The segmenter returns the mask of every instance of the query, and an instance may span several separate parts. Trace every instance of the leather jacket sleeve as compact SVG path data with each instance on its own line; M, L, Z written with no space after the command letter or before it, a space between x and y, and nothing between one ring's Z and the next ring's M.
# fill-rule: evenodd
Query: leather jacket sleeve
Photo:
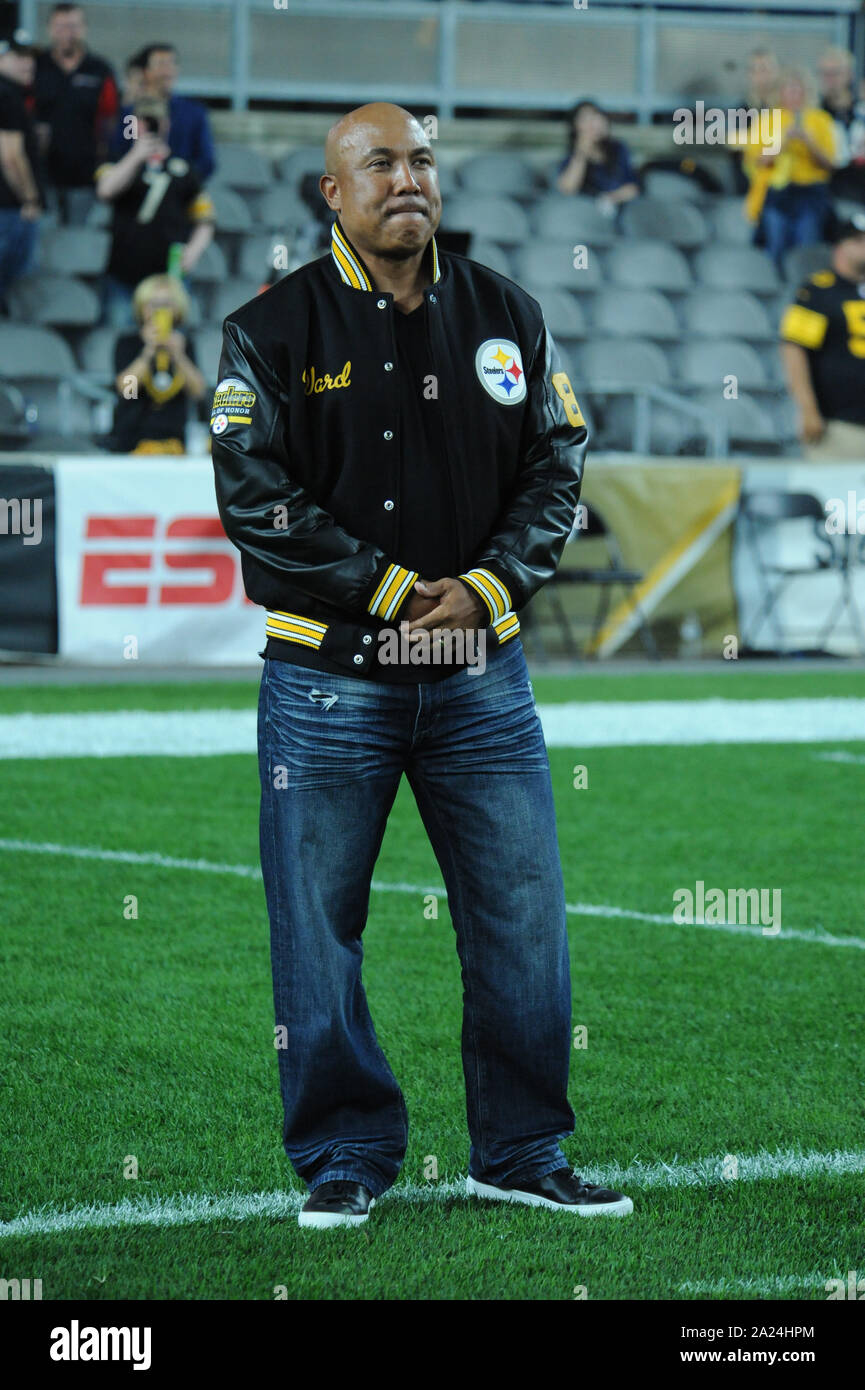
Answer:
M285 579L293 588L322 601L362 614L398 622L419 573L392 561L379 547L350 535L292 478L283 425L283 413L291 407L289 397L273 370L238 325L228 320L225 324L218 380L233 379L253 397L251 405L220 413L216 397L211 432L216 497L223 529L234 545Z
M493 622L510 610L520 610L554 573L573 526L580 495L588 431L551 334L543 325L530 368L527 389L528 405L521 444L522 464L517 484L493 531L474 558L471 569L458 577L485 600Z

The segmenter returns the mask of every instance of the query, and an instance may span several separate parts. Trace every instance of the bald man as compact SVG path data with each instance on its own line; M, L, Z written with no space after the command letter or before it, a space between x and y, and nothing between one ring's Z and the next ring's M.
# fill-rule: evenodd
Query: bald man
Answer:
M361 980L362 942L373 870L400 781L405 773L445 881L464 984L462 1050L470 1141L467 1190L478 1197L530 1204L579 1215L627 1214L631 1199L575 1175L558 1143L575 1129L567 1094L571 1003L565 904L549 765L520 640L518 613L553 573L571 528L580 491L587 428L537 303L515 284L466 258L440 253L434 236L442 213L435 156L422 126L401 107L377 102L347 114L328 133L321 190L334 216L330 254L296 271L227 318L211 428L217 499L226 533L241 551L246 592L267 610L259 707L260 847L268 911L285 1152L310 1191L299 1224L321 1229L361 1224L401 1171L409 1120L403 1095L377 1040ZM421 895L404 909L421 917Z

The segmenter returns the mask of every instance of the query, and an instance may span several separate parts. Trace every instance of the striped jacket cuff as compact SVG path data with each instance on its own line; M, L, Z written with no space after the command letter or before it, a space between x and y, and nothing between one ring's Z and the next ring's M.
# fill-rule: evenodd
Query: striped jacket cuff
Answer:
M419 572L412 571L394 563L390 563L384 573L377 586L367 609L371 615L386 621L392 621L403 602L410 594L414 584L419 577Z
M475 568L457 577L470 586L484 601L490 613L490 622L494 623L513 608L511 596L505 585L490 570L483 568Z

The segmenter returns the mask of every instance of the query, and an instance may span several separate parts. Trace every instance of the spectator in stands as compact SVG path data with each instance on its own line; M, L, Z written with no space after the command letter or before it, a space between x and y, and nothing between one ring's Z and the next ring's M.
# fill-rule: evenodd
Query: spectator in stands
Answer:
M799 289L795 299L785 312L780 328L782 357L788 386L799 413L799 435L809 460L865 460L865 299L862 294L865 277L865 212L855 214L839 225L830 268L813 274Z
M144 74L143 49L139 51L127 60L124 71L124 82L122 96L122 106L131 112L141 97L145 95L144 82Z
M113 204L112 243L104 284L103 303L107 320L119 326L130 324L133 289L146 277L173 268L172 253L178 257L177 271L185 275L192 269L214 236L214 215L212 199L202 188L201 179L184 159L171 152L167 144L168 118L166 102L146 96L135 107L133 129L136 136L129 151L116 163L102 166L97 172L97 197Z
M165 274L147 277L136 289L133 304L140 331L119 337L115 347L115 387L118 395L113 430L106 443L113 451L130 453L184 454L189 400L198 401L206 394L206 380L197 366L192 342L179 330L189 317L190 305L187 293L175 277Z
M738 104L739 109L760 111L775 108L780 71L776 55L769 48L757 47L749 53L747 73L747 89L743 98ZM743 166L742 150L733 148L730 153L734 163L734 176L736 191L746 195L749 187L749 173ZM757 237L758 242L762 245L762 237Z
M6 297L10 285L30 268L36 248L40 215L44 209L44 192L41 180L37 134L26 104L26 91L32 85L35 69L35 52L27 35L18 30L13 38L0 42L0 310L8 312Z
M812 244L822 240L829 208L829 180L837 158L837 145L832 117L812 103L810 78L803 69L792 69L783 74L779 85L778 132L781 144L777 153L766 152L762 146L759 123L755 123L752 141L745 149L743 164L753 180L747 201L751 215L761 216L766 248L780 271L787 251L795 246Z
M68 189L85 189L92 197L94 169L106 158L109 138L117 119L119 104L118 90L111 67L104 59L90 52L87 46L85 17L81 6L69 3L54 4L49 20L50 47L37 58L34 91L37 126L43 146L47 180L57 189L60 215L65 219L68 214Z
M853 53L843 48L831 47L824 50L819 59L817 69L821 108L831 116L834 122L838 149L837 167L831 178L831 190L834 196L865 202L865 103L857 97L855 79L855 59Z
M609 117L593 101L583 100L575 106L570 117L570 149L559 167L556 187L563 194L581 194L595 197L599 207L612 217L621 205L637 196L641 189L626 146L611 136Z
M174 95L174 89L179 73L175 48L171 45L160 43L147 46L136 56L142 67L142 84L144 93L164 100L168 104L169 122L167 141L173 154L186 160L196 172L203 184L214 172L217 164L207 110L202 103ZM123 119L111 147L111 154L115 159L124 152L128 142L124 137ZM120 118L130 113L125 107Z

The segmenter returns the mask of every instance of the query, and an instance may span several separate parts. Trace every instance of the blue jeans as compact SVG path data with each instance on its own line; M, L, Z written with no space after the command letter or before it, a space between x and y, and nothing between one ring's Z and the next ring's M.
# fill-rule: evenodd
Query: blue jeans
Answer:
M567 1098L572 1016L565 903L548 758L519 638L489 654L483 675L464 668L439 682L396 685L325 673L265 658L259 697L260 848L270 928L276 1026L286 1030L277 1053L284 1118L283 1145L294 1169L311 1189L334 1178L360 1182L376 1197L395 1181L407 1150L408 1116L404 1098L375 1034L361 979L362 935L368 912L371 877L402 774L406 774L446 886L463 978L462 1056L470 1140L469 1173L478 1180L509 1187L569 1165L557 1142L574 1132L575 1116ZM329 707L308 697L313 690L338 697Z
M768 189L764 203L761 221L766 248L782 275L785 252L795 247L816 244L822 240L829 205L828 184L804 185L791 184L781 189Z
M1 208L0 213L0 301L5 300L6 293L14 281L27 273L33 262L38 236L39 222L22 218L18 208Z

